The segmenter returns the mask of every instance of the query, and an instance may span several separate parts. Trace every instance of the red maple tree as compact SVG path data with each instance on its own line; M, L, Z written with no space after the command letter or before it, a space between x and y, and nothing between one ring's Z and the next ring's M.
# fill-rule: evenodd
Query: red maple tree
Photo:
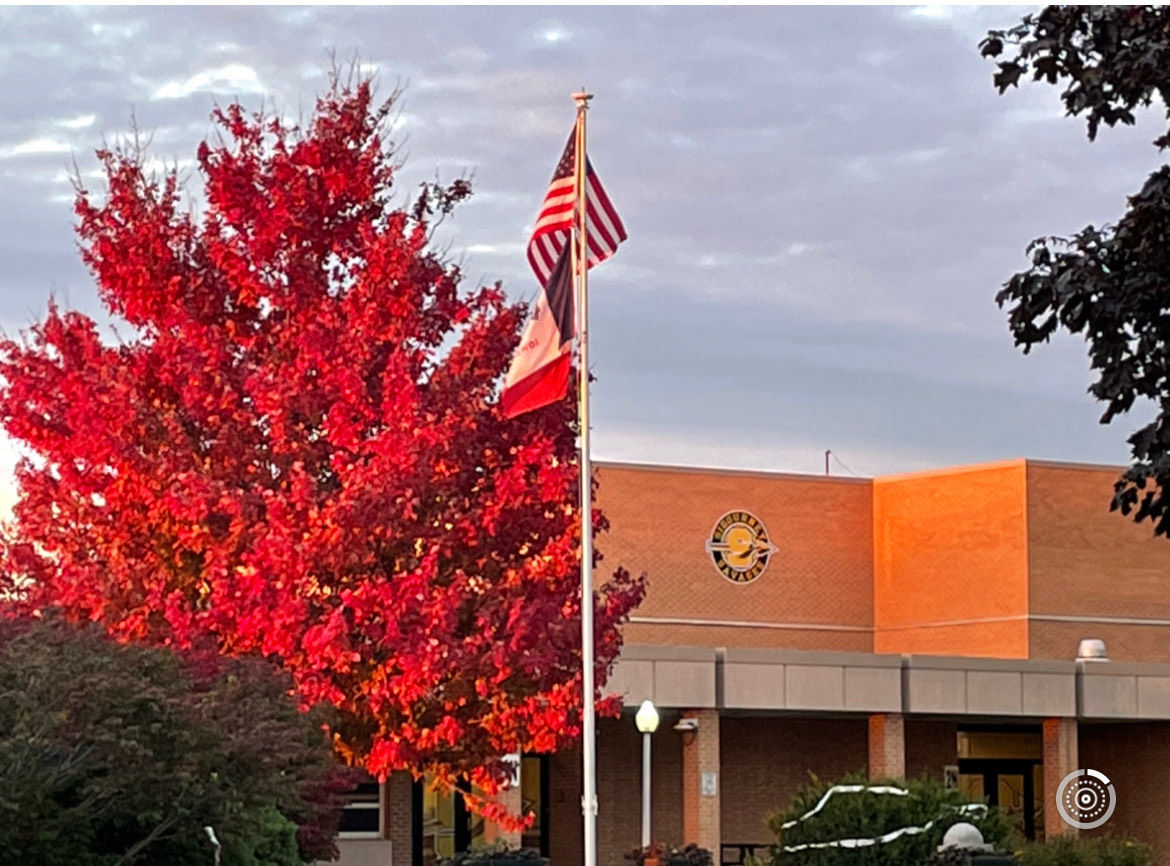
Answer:
M133 326L134 338L111 345L88 316L55 307L19 341L0 342L0 422L34 456L17 467L19 498L1 550L14 610L60 609L72 618L98 621L121 638L187 646L210 640L227 655L264 654L292 671L305 705L328 701L341 711L333 736L341 754L380 776L394 769L429 770L446 786L462 776L490 796L507 776L503 754L554 749L578 734L580 717L579 516L573 404L568 402L509 421L496 410L497 384L517 342L524 307L507 304L500 285L464 290L460 272L429 246L434 224L471 193L466 181L426 185L408 208L392 203L396 164L384 131L392 102L375 103L370 82L335 79L303 129L233 104L212 114L221 136L197 149L203 196L188 202L175 171L152 176L135 147L100 150L108 187L100 201L78 182L76 205L81 252L109 312ZM598 590L596 668L602 678L621 647L618 626L643 596L642 582L620 569ZM502 815L491 802L472 803L489 817ZM603 516L593 514L594 533L606 528Z

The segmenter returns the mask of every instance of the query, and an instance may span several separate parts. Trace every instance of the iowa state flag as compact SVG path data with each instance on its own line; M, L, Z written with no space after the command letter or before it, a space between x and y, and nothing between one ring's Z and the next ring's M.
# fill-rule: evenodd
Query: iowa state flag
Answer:
M528 247L528 259L543 289L527 324L520 344L506 377L500 407L507 418L559 401L566 396L575 326L575 311L570 241L577 210L575 175L576 161L576 133L570 138L555 171ZM611 256L627 237L626 230L586 158L586 224L589 268Z
M506 377L501 398L501 405L504 415L510 418L560 400L566 395L571 361L571 345L575 330L573 288L570 260L570 246L566 243L556 262L548 283L540 295L532 315L526 325L521 342Z

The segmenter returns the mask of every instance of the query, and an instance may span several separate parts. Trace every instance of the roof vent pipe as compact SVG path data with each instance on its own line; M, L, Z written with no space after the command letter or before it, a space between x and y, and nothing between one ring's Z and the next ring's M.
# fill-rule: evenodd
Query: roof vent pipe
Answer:
M1077 650L1076 660L1079 662L1106 662L1109 660L1107 655L1105 643L1099 639L1082 639L1079 643Z

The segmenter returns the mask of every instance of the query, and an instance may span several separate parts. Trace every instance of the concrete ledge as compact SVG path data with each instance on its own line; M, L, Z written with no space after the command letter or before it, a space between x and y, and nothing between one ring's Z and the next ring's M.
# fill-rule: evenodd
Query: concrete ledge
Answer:
M1055 660L1017 660L738 648L635 645L625 647L604 691L621 695L627 707L649 698L664 709L712 709L841 713L902 713L917 715L1135 720L1170 720L1170 664L1089 663Z
M906 713L991 716L1072 717L1077 711L1076 666L1073 662L912 656L905 661L903 690Z
M339 859L333 862L338 866L390 866L393 862L393 845L391 840L339 838L337 842L339 853Z
M722 666L722 707L730 709L790 710L809 711L900 712L902 704L901 691L901 657L844 653L727 649Z
M709 662L714 663L717 655L717 650L711 647L637 644L623 646L619 658L622 661L632 660Z
M1087 675L1098 675L1115 676L1119 675L1165 677L1170 677L1170 664L1120 661L1092 661L1076 663L1076 667Z
M636 645L625 647L603 691L607 694L617 693L622 696L624 705L637 707L643 700L650 699L660 708L695 709L715 708L716 704L716 668L717 654L714 648Z
M1147 664L1102 662L1082 664L1078 700L1078 714L1085 718L1098 719L1170 720L1170 666L1161 664Z
M919 655L909 655L904 657L909 667L944 670L983 671L995 671L1072 674L1076 671L1076 663L1072 661L1036 659L1001 659L974 657Z

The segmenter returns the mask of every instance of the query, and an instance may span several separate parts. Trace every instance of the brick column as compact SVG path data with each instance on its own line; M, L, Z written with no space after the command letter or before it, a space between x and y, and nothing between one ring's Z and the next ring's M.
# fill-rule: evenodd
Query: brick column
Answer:
M413 777L409 772L400 772L391 773L382 788L386 815L384 822L384 836L392 841L393 866L412 866L412 821Z
M683 717L697 720L698 728L695 732L683 732L683 826L685 843L694 843L712 852L716 863L720 862L721 829L720 824L721 781L720 776L720 741L719 716L717 710L688 710L683 713ZM705 779L709 788L704 792L703 785Z
M891 713L869 715L868 767L870 778L904 778L906 773L904 719L901 714Z
M1048 718L1043 721L1043 759L1044 787L1043 796L1044 834L1047 839L1062 835L1076 835L1079 831L1063 820L1056 808L1055 796L1060 783L1067 774L1079 768L1078 743L1078 724L1076 718Z

